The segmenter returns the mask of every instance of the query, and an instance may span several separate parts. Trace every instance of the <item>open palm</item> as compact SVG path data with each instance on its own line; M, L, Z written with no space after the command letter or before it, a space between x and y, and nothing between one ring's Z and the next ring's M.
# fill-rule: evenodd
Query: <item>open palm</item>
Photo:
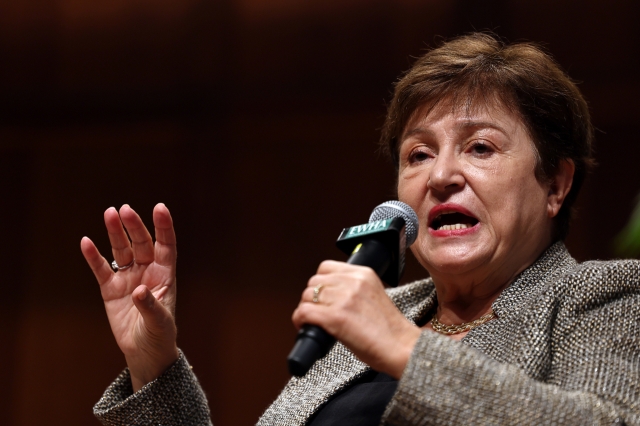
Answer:
M114 207L105 211L104 217L112 248L113 256L122 269L114 273L109 263L100 253L89 238L82 238L81 249L99 284L112 331L120 348L124 354L131 373L135 390L158 376L178 358L174 313L176 294L175 268L176 264L176 240L170 213L164 204L158 204L154 209L153 216L156 238L155 244L139 216L127 205L122 206L119 213Z

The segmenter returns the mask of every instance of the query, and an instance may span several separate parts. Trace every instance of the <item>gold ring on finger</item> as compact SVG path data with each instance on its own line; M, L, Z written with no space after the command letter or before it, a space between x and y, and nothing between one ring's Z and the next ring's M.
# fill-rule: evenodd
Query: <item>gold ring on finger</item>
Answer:
M131 267L132 267L135 262L135 259L134 259L128 264L123 266L119 266L115 260L111 263L111 266L115 273L121 270L125 270Z
M319 303L319 296L320 292L324 286L323 285L319 285L319 286L314 287L313 291L313 295L312 302L315 303Z

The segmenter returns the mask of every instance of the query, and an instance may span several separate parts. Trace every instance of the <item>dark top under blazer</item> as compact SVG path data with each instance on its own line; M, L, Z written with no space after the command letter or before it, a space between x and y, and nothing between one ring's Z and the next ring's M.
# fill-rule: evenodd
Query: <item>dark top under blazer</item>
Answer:
M556 243L518 277L492 304L498 318L471 331L459 342L426 330L419 338L393 398L386 408L381 422L385 425L504 424L548 424L571 425L617 424L640 425L640 260L575 262L562 243ZM124 371L106 391L94 408L95 415L106 425L210 425L206 398L183 355L160 377L133 395L128 370ZM259 425L302 425L334 394L370 370L339 342L325 358L316 363L304 377L291 379L278 397L258 421ZM390 297L408 319L415 322L421 319L437 304L434 285L429 278L387 291Z

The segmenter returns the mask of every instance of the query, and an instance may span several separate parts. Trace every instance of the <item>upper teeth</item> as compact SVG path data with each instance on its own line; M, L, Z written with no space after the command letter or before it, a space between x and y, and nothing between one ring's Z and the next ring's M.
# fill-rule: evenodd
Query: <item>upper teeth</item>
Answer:
M448 230L465 229L470 227L470 225L462 223L463 224L458 223L460 224L443 225L438 228L438 230Z

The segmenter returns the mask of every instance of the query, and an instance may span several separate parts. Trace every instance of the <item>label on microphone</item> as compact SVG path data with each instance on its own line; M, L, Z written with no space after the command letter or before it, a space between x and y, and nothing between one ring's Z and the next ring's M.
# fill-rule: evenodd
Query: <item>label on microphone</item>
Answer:
M360 237L366 235L380 232L388 230L392 222L393 218L389 218L372 222L365 224L359 225L344 229L338 240L342 240L352 238Z
M406 246L405 223L403 217L393 217L370 222L366 224L359 225L343 229L335 244L345 253L349 255L353 254L354 249L360 244L367 244L367 241L374 240L381 243L391 251L391 264L384 274L381 276L382 280L391 286L397 285L401 273L404 268L404 255Z

